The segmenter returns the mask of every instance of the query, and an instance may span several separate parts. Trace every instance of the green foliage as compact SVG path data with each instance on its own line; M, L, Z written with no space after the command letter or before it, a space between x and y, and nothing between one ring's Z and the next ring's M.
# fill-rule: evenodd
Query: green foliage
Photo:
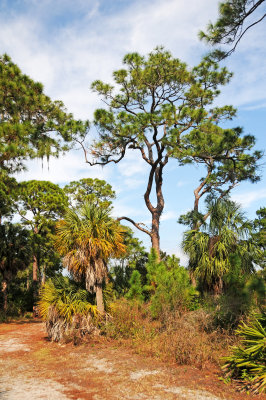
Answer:
M266 356L266 318L265 313L263 315L254 317L246 323L241 323L235 333L240 337L241 345L232 347L231 350L231 355L225 358L224 370L226 371L228 376L241 382L243 387L255 393L266 392L266 362L265 364Z
M254 228L253 239L257 245L261 248L262 253L260 258L256 260L257 264L261 266L263 268L265 268L266 264L266 207L258 209L256 213L257 217L254 221Z
M149 295L153 295L155 293L157 285L157 280L159 277L162 269L164 269L164 265L163 262L158 262L158 257L155 250L152 248L148 257L148 261L146 265L147 275L146 274L147 283L144 288L149 294Z
M3 302L0 298L0 302L3 307L5 313L12 314L16 314L20 309L19 305L11 301L13 296L10 292L11 290L11 284L19 271L26 269L32 254L31 249L28 230L22 227L18 224L6 223L0 225L0 280L2 287Z
M114 257L119 256L124 253L125 247L123 240L123 236L124 230L117 221L113 220L110 216L110 209L104 209L92 203L85 202L79 210L67 209L65 213L64 220L59 221L57 228L56 246L59 252L64 258L64 265L68 267L74 274L81 275L85 273L87 289L90 290L94 288L95 284L101 283L106 276L107 271L106 262L109 257Z
M42 181L30 180L18 184L17 197L17 209L22 219L22 224L30 228L32 233L32 246L34 254L38 260L38 262L48 267L52 267L52 264L58 265L58 255L56 255L53 244L54 240L53 235L55 232L55 226L56 220L62 216L67 205L67 199L63 191L58 185L48 181Z
M148 284L145 288L150 291L151 309L153 317L157 317L163 313L176 310L180 312L195 308L197 301L196 302L197 293L195 289L191 286L188 271L179 265L179 259L174 256L170 257L167 257L166 261L158 263L156 259L156 253L152 250L150 255L149 262L147 265L147 276Z
M23 224L30 226L35 233L38 233L48 225L50 221L56 220L62 215L67 204L67 199L62 189L58 185L48 181L43 181L31 180L29 181L21 182L18 187L18 210L23 220Z
M265 304L265 282L258 274L246 275L239 271L238 275L230 273L224 277L225 284L224 293L213 301L213 305L215 308L213 313L214 319L214 324L219 327L231 331L233 331L242 319L254 312L262 311Z
M14 213L15 204L16 200L16 195L17 183L15 179L7 175L4 171L0 169L0 224L2 221L2 217L8 218L9 217Z
M130 285L129 281L132 274L132 271L136 269L140 273L141 277L141 283L143 287L146 283L146 267L145 265L148 259L148 254L142 244L137 238L133 236L133 233L131 229L127 227L125 227L124 243L126 247L126 252L120 257L114 260L114 265L110 269L110 273L116 295L118 297L125 295L129 289Z
M222 293L224 284L225 276L229 274L233 274L241 268L241 274L247 274L254 271L254 267L253 262L260 252L259 248L250 240L251 225L244 217L238 205L227 199L210 201L208 205L208 212L210 216L209 224L201 225L200 230L194 229L186 232L184 236L183 245L184 251L190 256L189 267L194 274L199 280L203 290L211 291L216 294Z
M141 276L138 270L134 270L131 275L129 282L130 285L129 290L126 295L126 298L131 299L136 299L140 301L143 301L144 297L143 296L143 289L141 283Z
M55 250L54 245L55 221L62 216L67 204L67 198L61 188L57 185L48 181L29 180L18 184L17 189L17 201L16 208L20 215L22 220L22 224L29 228L31 233L32 260L28 260L34 262L33 274L34 276L33 283L35 286L35 298L37 294L37 274L40 274L42 268L42 275L52 275L61 268L61 264L59 255Z
M5 53L0 59L0 113L1 117L0 132L0 170L10 174L25 168L24 161L29 158L57 156L60 152L65 150L69 147L68 143L72 140L72 135L78 131L82 134L88 130L88 122L82 123L79 121L74 121L72 115L66 113L63 103L59 101L53 101L43 93L43 88L42 84L35 82L26 75L22 74L18 66L17 67Z
M73 318L77 314L86 315L90 313L91 315L96 316L97 314L97 307L88 302L88 294L86 290L78 289L78 290L69 283L66 278L61 278L61 280L58 279L53 282L52 280L47 281L41 290L40 297L38 304L39 310L41 317L47 320L49 317L49 309L52 307L63 320L68 323L71 323Z
M105 209L94 203L85 202L83 206L77 210L67 208L64 219L58 222L57 227L56 246L59 252L63 257L63 263L76 278L81 279L85 277L86 289L92 293L96 293L96 299L98 308L100 312L104 313L104 304L102 294L102 286L107 275L107 262L110 257L118 257L125 252L124 237L124 230L118 221L113 220L110 215L110 209Z
M115 193L112 189L111 185L106 183L104 180L88 178L85 178L78 181L73 181L64 187L64 191L68 197L70 205L73 207L80 207L85 201L90 203L94 203L100 205L105 208L110 207L112 201L115 197Z
M238 127L233 129L223 129L207 120L206 123L202 124L199 128L194 129L184 136L184 140L186 151L182 160L183 163L194 162L203 164L205 168L205 175L200 179L200 183L198 195L201 196L207 193L213 197L220 198L227 194L239 183L248 180L253 183L259 181L261 176L257 173L258 165L258 161L262 156L262 152L258 151L251 152L255 143L255 137L251 135L247 135L243 136L243 129ZM214 115L216 110L213 110ZM196 215L198 210L195 210Z
M230 106L212 108L212 104L220 92L219 87L228 83L232 75L226 68L219 69L218 64L208 58L203 59L200 64L193 68L188 68L186 64L175 58L167 51L159 46L145 58L137 53L127 54L124 58L124 68L113 73L115 87L97 80L92 85L92 89L100 95L109 108L95 110L94 118L99 134L99 139L95 141L91 152L94 158L93 164L117 163L124 157L128 149L137 150L149 167L146 192L144 196L145 202L153 217L153 227L150 231L141 224L132 223L159 243L159 220L164 208L164 201L162 188L163 180L163 171L170 158L176 159L180 166L188 163L203 164L207 171L207 179L201 178L205 181L204 193L228 193L238 182L248 179L255 182L258 178L256 171L258 161L262 155L259 151L252 152L255 139L250 134L241 138L242 132L241 128L223 129L218 125L225 120L231 120L237 111ZM155 188L156 206L150 199L152 188Z
M29 259L31 255L31 250L29 244L29 233L27 229L23 228L18 224L4 223L6 224L0 225L0 272L4 280L9 281L16 275L17 271L25 269L28 265Z
M262 20L265 16L263 8L263 4L266 0L226 0L219 3L219 17L215 23L210 23L207 27L207 33L200 31L199 34L200 39L203 39L212 45L223 44L229 44L233 46L231 49L226 52L217 50L213 55L221 59L231 54L235 49L242 37L250 27L255 25ZM261 15L258 14L257 9L261 10Z

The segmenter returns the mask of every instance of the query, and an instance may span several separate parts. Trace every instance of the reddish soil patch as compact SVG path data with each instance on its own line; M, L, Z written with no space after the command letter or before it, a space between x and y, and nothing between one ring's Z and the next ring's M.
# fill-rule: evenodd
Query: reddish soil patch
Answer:
M226 385L218 379L217 371L211 370L199 370L195 368L183 366L167 366L153 359L145 358L135 354L130 350L119 346L116 342L103 339L78 346L71 344L61 345L47 341L45 334L44 324L38 321L8 323L0 325L0 400L48 399L55 400L67 400L71 399L80 400L130 399L165 400L171 399L194 400L251 400L256 399L265 400L266 396L255 397L237 393L231 385Z

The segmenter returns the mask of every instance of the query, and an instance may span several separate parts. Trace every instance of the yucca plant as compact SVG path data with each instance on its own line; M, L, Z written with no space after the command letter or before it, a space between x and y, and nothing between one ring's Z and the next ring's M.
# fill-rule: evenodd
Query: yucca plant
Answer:
M256 394L259 393L266 392L266 315L265 314L255 317L247 323L242 323L236 331L236 333L240 338L241 345L231 347L232 354L229 356L224 358L225 364L222 368L226 371L226 376L237 380L243 389L248 389Z
M46 322L46 327L49 338L54 341L59 341L63 339L67 336L72 336L74 330L76 335L78 332L81 336L96 330L98 313L96 305L90 304L88 300L88 294L86 290L79 289L75 290L70 284L69 286L65 285L62 279L55 282L55 283L50 280L49 279L41 290L40 297L38 304L40 315Z

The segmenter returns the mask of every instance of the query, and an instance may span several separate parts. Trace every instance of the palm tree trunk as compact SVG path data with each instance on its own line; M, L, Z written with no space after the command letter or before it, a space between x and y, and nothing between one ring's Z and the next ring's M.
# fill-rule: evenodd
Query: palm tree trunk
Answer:
M223 290L223 282L221 277L219 277L216 281L213 287L214 297L218 297L222 294Z
M42 274L41 285L44 286L46 281L46 265L44 265L42 269Z
M196 277L195 279L194 271L190 270L189 271L189 275L191 283L191 284L195 289L197 285Z
M38 264L37 257L35 254L33 257L33 291L34 303L36 302L38 295Z
M27 277L26 286L27 292L29 290L30 286L29 270L30 269L27 269Z
M103 293L102 288L102 284L98 284L97 282L96 287L96 302L98 311L103 314L105 310L104 310Z

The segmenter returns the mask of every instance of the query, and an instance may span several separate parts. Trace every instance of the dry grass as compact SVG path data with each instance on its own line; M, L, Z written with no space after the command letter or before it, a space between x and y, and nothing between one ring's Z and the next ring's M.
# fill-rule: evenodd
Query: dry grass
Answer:
M149 305L141 305L136 302L130 302L121 300L114 305L112 320L105 327L107 336L121 340L132 346L139 353L159 358L165 361L174 362L181 365L192 365L202 369L206 364L211 363L219 364L219 359L225 352L231 339L226 333L222 333L217 331L212 328L212 320L211 315L202 310L187 312L180 314L178 311L174 312L164 313L159 320L152 320L149 310Z

